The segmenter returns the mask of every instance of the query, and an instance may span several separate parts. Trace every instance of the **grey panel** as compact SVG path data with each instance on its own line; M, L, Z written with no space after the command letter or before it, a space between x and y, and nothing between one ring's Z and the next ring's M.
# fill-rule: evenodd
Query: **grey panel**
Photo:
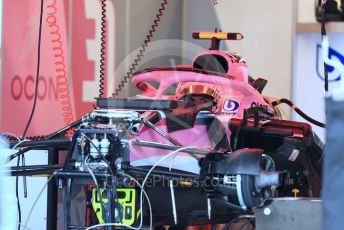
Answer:
M256 230L289 230L293 229L298 230L322 230L322 201L317 199L303 198L277 198L272 200L271 204L264 208L258 209L256 211Z

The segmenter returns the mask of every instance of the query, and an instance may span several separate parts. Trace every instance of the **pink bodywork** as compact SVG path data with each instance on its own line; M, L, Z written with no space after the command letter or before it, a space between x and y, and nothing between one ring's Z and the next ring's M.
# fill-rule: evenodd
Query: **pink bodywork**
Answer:
M199 54L193 59L193 63L200 57L202 56L211 54L212 55L217 55L222 57L226 60L229 65L228 72L227 70L227 75L236 78L234 79L240 81L244 82L248 82L248 67L245 60L237 53L233 52L220 51L216 50L208 50Z
M190 84L197 84L198 82L214 84L220 92L220 97L215 114L224 126L226 130L228 141L230 141L230 131L228 125L230 118L242 118L244 110L254 106L262 106L274 110L271 106L267 104L259 92L247 83L248 76L246 62L232 63L228 71L228 77L218 76L189 71L173 70L156 70L135 75L132 81L134 86L142 91L142 96L158 99L166 99L175 100L175 95L165 95L167 89L181 82L186 82ZM184 146L209 147L214 147L210 137L208 135L206 125L200 125L196 123L193 128L167 133L172 137ZM152 165L164 155L170 152L152 148L143 147L139 147L131 145L131 161L134 166L145 165ZM197 161L185 153L180 153L174 160L172 168L197 173L199 169ZM168 144L171 144L164 138L151 129L145 127L136 138L143 141L151 141ZM166 121L162 115L161 120L156 125L167 134ZM221 51L208 51L205 53L215 53L227 58L228 53ZM161 162L160 166L171 167L170 159L165 162ZM159 83L159 88L154 88L151 83L154 82ZM232 60L229 56L228 61Z

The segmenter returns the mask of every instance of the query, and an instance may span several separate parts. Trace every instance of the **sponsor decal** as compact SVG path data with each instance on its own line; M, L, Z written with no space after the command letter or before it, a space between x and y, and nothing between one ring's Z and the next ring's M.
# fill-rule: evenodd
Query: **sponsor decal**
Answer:
M322 46L319 44L317 44L316 49L316 72L318 77L323 81L325 80L324 73L324 64L322 56ZM328 66L328 78L329 82L335 82L340 80L340 70L335 68L332 66ZM335 60L344 65L344 58L343 54L342 54L336 50L330 47L329 46L328 58L331 59Z
M260 107L267 108L269 107L265 104L264 104L257 102L252 102L251 104L251 108L254 107Z
M222 112L224 113L231 114L236 114L239 108L240 104L238 101L230 99L226 99L224 103L222 108Z

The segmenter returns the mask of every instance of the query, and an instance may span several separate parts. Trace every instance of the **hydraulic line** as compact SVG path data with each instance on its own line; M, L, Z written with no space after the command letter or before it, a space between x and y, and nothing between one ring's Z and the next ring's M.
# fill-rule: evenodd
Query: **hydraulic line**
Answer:
M271 104L272 106L276 106L282 103L284 103L288 105L296 112L302 117L306 120L320 127L325 128L326 126L325 124L318 121L310 117L306 114L300 109L291 101L288 99L283 98L272 102Z

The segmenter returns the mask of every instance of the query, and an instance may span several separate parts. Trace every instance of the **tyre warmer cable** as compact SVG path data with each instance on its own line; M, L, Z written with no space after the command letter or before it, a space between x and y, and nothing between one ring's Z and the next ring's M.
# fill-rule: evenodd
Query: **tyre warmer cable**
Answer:
M52 38L50 42L54 45L52 49L54 53L53 55L54 59L55 70L57 75L56 81L57 83L57 87L58 97L60 101L62 107L62 111L64 120L64 125L66 126L73 122L74 120L68 82L67 73L64 54L64 50L62 46L63 42L61 36L60 28L56 14L57 14L56 0L52 0L50 4L47 5L47 13L46 22L51 31L49 32ZM67 133L68 136L72 136L73 130L69 130Z
M137 54L137 55L131 66L129 70L120 82L112 95L112 97L117 97L119 94L123 89L133 75L133 74L141 61L145 52L146 52L146 49L151 41L158 27L165 10L168 3L168 0L163 0L153 23L147 35L145 40Z
M105 64L106 44L106 0L102 0L101 5L102 3L101 10L102 8L101 16L102 14L101 21L101 37L100 64L100 73L99 92L99 98L103 98L104 92L104 84L105 76L104 78L105 72Z
M296 112L302 117L306 120L314 124L315 125L320 126L318 127L326 128L326 126L325 124L318 121L310 117L306 114L300 109L291 101L287 99L283 98L272 102L271 105L274 107L282 103L284 103L288 105Z

